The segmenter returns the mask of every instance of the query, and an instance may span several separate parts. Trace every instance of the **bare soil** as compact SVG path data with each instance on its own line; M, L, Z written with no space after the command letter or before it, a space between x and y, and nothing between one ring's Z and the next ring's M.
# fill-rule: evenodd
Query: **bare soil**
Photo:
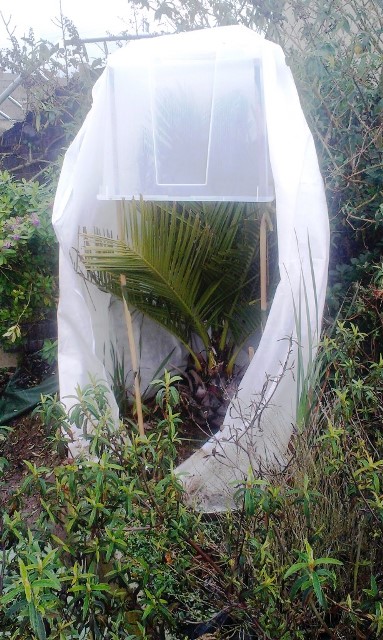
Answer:
M51 468L57 465L60 460L57 452L53 450L49 435L39 416L32 411L16 418L6 425L11 429L4 442L0 442L0 457L7 459L7 464L0 476L0 511L21 484L28 471L25 460L39 467ZM17 386L23 389L29 388L39 384L53 369L37 355L26 354L20 361L17 371ZM15 375L15 367L2 367L0 371L0 398L11 378ZM37 507L37 501L31 496L27 502L26 509L31 518Z
M24 478L29 472L24 460L39 467L53 468L61 462L57 453L53 450L46 430L39 417L28 414L13 421L8 425L12 430L0 450L0 455L7 460L8 465L0 476L0 513L7 504L7 511L19 508L16 493ZM23 512L28 521L32 523L38 515L39 509L39 500L34 495L23 497Z

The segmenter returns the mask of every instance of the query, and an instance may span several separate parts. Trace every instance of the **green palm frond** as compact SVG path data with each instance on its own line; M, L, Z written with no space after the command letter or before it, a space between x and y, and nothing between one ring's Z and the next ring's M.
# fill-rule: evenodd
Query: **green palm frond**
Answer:
M218 336L217 345L228 340L238 344L246 339L259 326L259 315L254 304L249 308L249 302L255 299L258 285L258 219L256 213L249 212L247 205L235 203L192 203L182 206L174 204L145 202L130 202L125 210L123 239L115 239L96 233L82 233L80 237L80 258L84 265L89 279L103 290L122 296L120 280L121 273L126 279L126 288L123 294L127 301L178 337L187 347L197 363L198 359L190 347L191 335L198 334L208 354L213 352L213 340Z

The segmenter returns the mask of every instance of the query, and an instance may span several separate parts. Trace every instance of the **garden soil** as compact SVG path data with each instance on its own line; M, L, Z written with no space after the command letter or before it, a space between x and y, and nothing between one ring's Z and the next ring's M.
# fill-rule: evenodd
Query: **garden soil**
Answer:
M6 458L8 464L0 485L0 513L6 504L8 512L10 507L15 510L19 510L19 503L16 492L29 472L25 460L39 467L53 468L63 462L57 452L53 450L49 435L39 416L30 413L12 421L8 426L12 429L4 444L0 446L0 457ZM39 511L39 499L32 495L23 497L23 514L27 519L28 523L32 523L37 518ZM13 503L11 497L13 495Z

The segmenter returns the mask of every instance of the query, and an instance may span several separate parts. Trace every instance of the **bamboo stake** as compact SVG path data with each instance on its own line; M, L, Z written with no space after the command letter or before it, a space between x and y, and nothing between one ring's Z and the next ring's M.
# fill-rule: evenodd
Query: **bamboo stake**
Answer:
M263 214L261 221L260 228L260 284L261 306L261 312L266 312L267 308L267 235L266 218L266 214Z
M135 341L134 337L132 317L128 307L125 295L126 287L126 278L124 274L120 274L120 280L123 304L128 337L128 341L130 352L134 381L134 388L139 432L141 436L145 435L142 407L142 403L140 387L138 363ZM119 235L122 242L124 235L124 206L122 202L118 202L118 219L120 230Z
M265 316L267 309L267 238L267 227L271 232L273 229L272 224L268 213L265 212L262 217L260 227L260 285L261 307L261 313L263 318Z

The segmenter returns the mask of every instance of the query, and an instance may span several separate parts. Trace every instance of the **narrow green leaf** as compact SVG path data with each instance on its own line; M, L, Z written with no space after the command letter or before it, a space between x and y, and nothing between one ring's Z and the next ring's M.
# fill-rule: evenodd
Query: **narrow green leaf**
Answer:
M304 575L297 579L294 583L291 589L290 594L291 598L295 597L299 591L304 590L308 587L310 583L308 575Z
M286 579L293 574L296 573L302 569L307 569L307 563L305 562L294 563L284 574L284 579Z
M46 633L45 628L41 614L37 611L35 605L30 601L28 609L31 626L38 639L39 640L46 640Z
M91 587L93 592L94 591L100 591L111 592L110 585L106 583L96 583L98 584L93 584Z
M311 577L312 582L315 594L317 598L319 604L324 608L326 607L326 603L323 592L321 586L320 581L316 572L312 572Z
M0 604L4 605L14 600L18 595L24 591L24 587L20 585L20 586L17 587L7 592L1 596L0 600Z
M33 582L33 587L46 588L50 588L58 590L62 589L61 588L61 584L59 580L58 579L50 578L52 579L47 579L41 578L43 579L38 579L34 581Z
M32 597L32 591L30 582L28 578L27 568L26 567L23 561L19 558L19 563L20 573L22 581L24 588L25 596L28 603L31 603Z
M51 534L52 539L60 545L67 553L71 553L71 552L70 548L66 545L64 541L54 534Z
M28 579L28 575L26 567L22 559L20 557L18 560L20 572L21 580L22 578L23 583Z
M343 562L333 558L323 557L325 558L319 558L314 562L315 566L319 565L320 564L327 564L343 566Z

